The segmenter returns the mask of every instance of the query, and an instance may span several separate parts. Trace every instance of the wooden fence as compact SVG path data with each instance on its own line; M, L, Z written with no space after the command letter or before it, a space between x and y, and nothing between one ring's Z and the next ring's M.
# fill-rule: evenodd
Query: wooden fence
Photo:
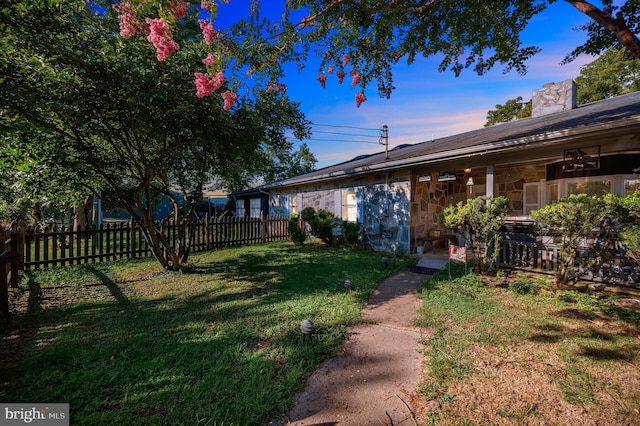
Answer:
M595 251L587 246L579 249L577 258L574 263L574 268L577 272L578 278L584 280L640 288L640 265L634 260L626 256L624 250L618 249L599 249ZM502 240L498 262L501 267L511 268L546 273L555 273L559 267L560 248L554 244L546 244L538 242Z
M53 225L42 228L28 227L24 225L15 226L8 230L0 228L0 252L10 251L24 255L23 261L0 265L0 311L8 314L8 283L17 288L18 278L17 271L101 262L127 258L128 259L150 257L151 252L141 230L130 222L104 224L98 229L75 231L60 225ZM251 219L229 217L217 220L202 220L194 223L194 237L191 243L191 252L197 252L241 245L288 239L288 219L284 217ZM173 223L163 223L163 231L173 245L177 237L178 227Z

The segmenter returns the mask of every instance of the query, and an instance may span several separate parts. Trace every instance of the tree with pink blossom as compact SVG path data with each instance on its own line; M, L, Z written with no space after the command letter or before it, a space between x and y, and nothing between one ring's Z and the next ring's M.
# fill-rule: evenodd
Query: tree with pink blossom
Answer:
M452 71L456 76L467 69L480 75L497 66L503 66L505 72L514 71L520 74L527 73L526 61L539 51L539 47L523 45L520 35L531 19L552 9L555 2L550 0L487 2L468 0L417 1L413 0L287 0L283 2L251 1L247 17L214 31L214 25L221 10L228 13L222 6L234 1L206 0L192 7L202 10L199 16L204 43L220 55L219 69L236 85L255 85L266 91L269 83L283 75L283 64L294 61L302 67L314 52L318 52L321 59L319 70L321 75L330 74L335 70L340 84L347 72L353 73L352 86L363 92L373 83L382 97L389 97L394 89L392 68L401 58L411 65L419 56L440 58L439 71ZM591 22L581 28L589 35L586 43L567 54L565 61L571 61L581 54L597 54L613 46L624 46L632 56L640 59L640 3L634 0L615 1L604 0L601 7L585 0L567 0L577 11L591 18ZM128 7L118 6L123 34L134 34L139 30L135 24L137 18L160 16L168 24L177 24L175 0L129 0ZM282 7L281 13L275 13L274 7ZM250 81L241 76L252 76ZM324 86L328 81L319 81Z
M272 89L239 98L236 86L229 83L218 61L218 52L209 50L202 40L193 8L188 8L184 23L149 16L133 6L118 5L128 16L118 20L114 9L109 7L103 13L94 13L83 0L69 0L62 9L56 1L23 2L8 0L7 6L0 8L0 47L0 109L0 125L7 142L2 164L10 169L18 184L39 194L46 189L62 192L76 187L82 195L93 194L101 198L104 205L127 211L141 231L152 253L164 268L176 270L187 264L193 237L191 231L195 208L202 196L205 183L215 183L231 191L240 189L270 173L270 166L290 159L294 152L289 134L302 139L308 135L308 124L297 105L286 98L283 86L271 80ZM179 225L175 237L169 240L155 205L158 199L166 200L171 207L170 217ZM176 3L169 13L181 16L183 7ZM169 38L181 47L172 50L163 45ZM158 60L159 51L168 53L162 62ZM159 39L153 44L146 39L151 35ZM123 26L131 36L122 39ZM49 194L49 199L60 198L62 194ZM158 19L148 26L146 20ZM26 163L38 166L24 168Z

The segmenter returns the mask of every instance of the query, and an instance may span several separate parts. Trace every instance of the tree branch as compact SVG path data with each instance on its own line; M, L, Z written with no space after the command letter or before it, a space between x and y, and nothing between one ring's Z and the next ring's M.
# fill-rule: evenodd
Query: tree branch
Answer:
M614 34L621 44L625 46L631 53L635 57L640 59L640 41L628 27L621 12L619 12L615 19L597 7L586 1L576 0L565 0L577 9L577 10L593 19L596 23L609 30Z

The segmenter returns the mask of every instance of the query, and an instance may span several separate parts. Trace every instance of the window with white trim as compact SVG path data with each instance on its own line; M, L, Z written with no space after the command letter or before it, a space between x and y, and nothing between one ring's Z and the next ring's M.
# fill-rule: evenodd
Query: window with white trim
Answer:
M254 198L250 199L250 217L253 218L260 218L261 216L261 199L259 198Z
M355 189L346 189L342 191L342 216L341 214L342 219L351 222L355 222L358 220L356 191Z

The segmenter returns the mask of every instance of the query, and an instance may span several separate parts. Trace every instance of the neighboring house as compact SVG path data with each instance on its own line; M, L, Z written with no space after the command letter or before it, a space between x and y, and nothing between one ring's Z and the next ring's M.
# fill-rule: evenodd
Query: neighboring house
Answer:
M229 195L232 204L232 208L236 217L243 218L260 218L264 215L269 215L269 205L270 193L264 190L262 186L235 192ZM289 216L288 211L285 216Z
M533 210L571 194L581 193L600 195L611 191L622 195L640 187L640 92L617 97L577 107L575 82L570 80L557 84L550 84L534 92L532 117L443 138L397 148L388 152L358 157L350 161L262 186L257 191L261 198L260 205L270 215L289 215L309 206L330 211L343 219L362 223L365 243L373 249L411 253L416 239L441 228L437 216L446 206L480 195L503 196L508 197L514 218L525 218Z

